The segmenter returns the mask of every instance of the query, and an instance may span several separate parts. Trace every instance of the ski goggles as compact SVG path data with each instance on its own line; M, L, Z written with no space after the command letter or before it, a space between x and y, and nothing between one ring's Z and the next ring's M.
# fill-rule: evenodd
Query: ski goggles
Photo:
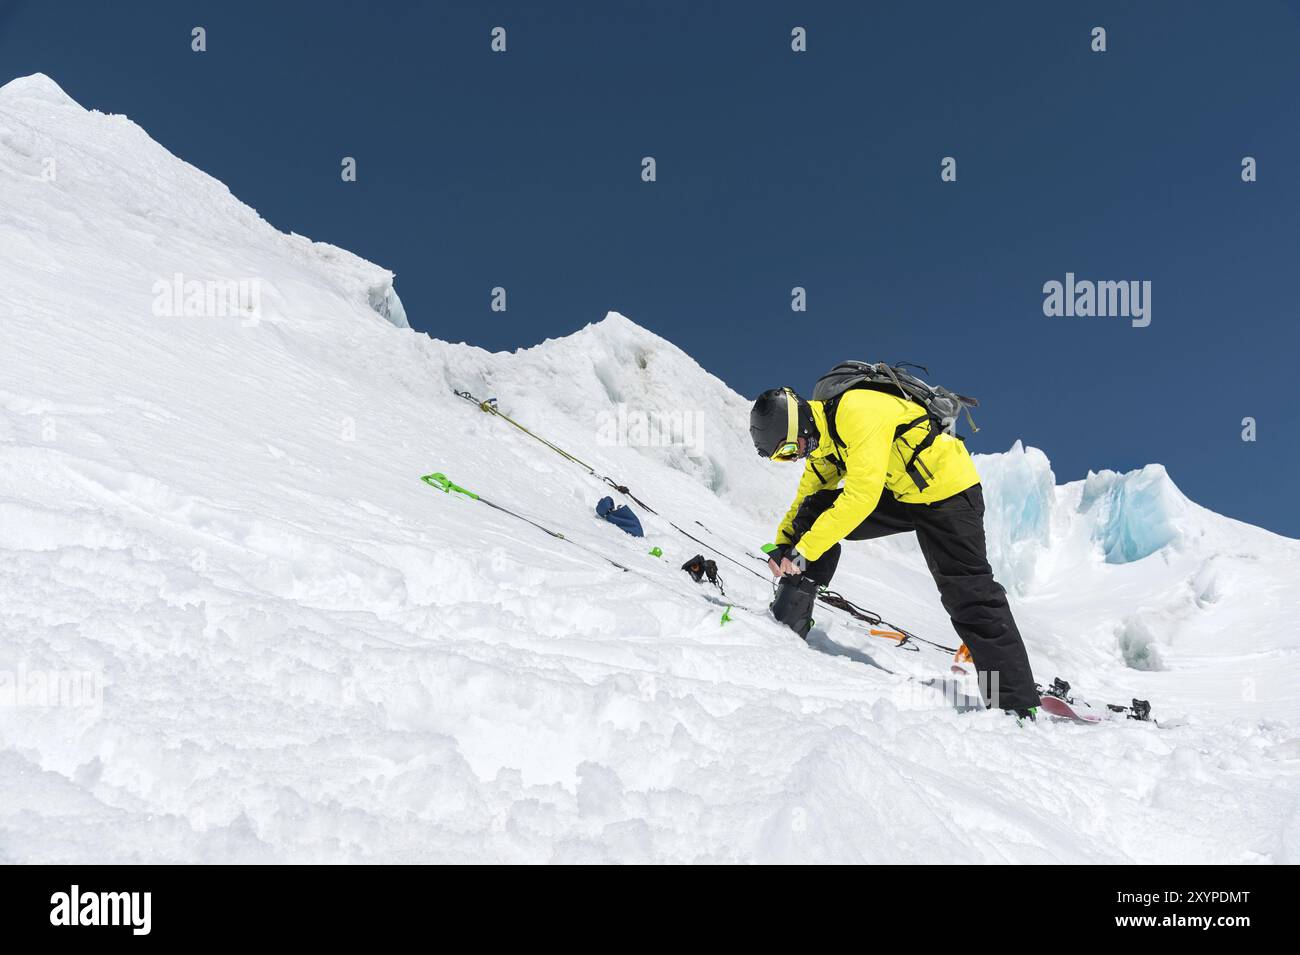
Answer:
M786 442L781 445L772 453L771 460L776 461L785 462L797 460L800 456L799 449L799 445L797 441Z

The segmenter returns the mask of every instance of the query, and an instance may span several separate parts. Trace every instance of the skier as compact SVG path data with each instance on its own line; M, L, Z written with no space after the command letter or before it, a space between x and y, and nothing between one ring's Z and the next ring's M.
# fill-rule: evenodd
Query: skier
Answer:
M901 396L905 390L881 388L859 376L840 377L840 391L825 400L805 400L788 387L761 393L751 412L751 436L760 456L774 461L806 461L795 499L779 526L768 564L779 581L772 611L777 618L805 638L812 624L812 612L819 588L830 583L841 555L840 540L866 540L913 530L955 630L970 650L987 703L1031 719L1040 701L1025 648L1002 587L995 580L987 558L983 523L984 505L979 475L962 440L942 428L925 406ZM859 363L846 363L821 380L814 395L829 393L824 384L842 369Z

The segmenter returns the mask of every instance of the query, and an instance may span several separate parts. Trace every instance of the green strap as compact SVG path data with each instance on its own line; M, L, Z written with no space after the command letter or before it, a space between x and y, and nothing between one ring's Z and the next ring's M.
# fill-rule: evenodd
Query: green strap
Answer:
M729 612L734 608L731 606L727 606L723 613L720 622L720 626L732 621L732 619Z
M456 492L475 500L479 500L479 496L473 492L454 483L441 472L437 472L420 477L422 481L431 486L444 491L446 493Z

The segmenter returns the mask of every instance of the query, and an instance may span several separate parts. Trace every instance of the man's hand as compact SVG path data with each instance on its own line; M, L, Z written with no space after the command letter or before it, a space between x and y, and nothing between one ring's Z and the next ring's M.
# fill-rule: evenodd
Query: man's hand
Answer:
M806 562L802 555L796 555L794 559L783 559L780 565L779 570L781 576L802 574L806 567Z
M771 572L774 577L802 574L806 568L806 559L791 544L782 544L773 549L769 554L768 563Z

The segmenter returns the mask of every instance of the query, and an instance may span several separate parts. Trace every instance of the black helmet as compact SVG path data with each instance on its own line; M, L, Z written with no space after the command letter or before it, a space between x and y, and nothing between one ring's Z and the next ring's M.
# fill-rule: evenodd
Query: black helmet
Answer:
M767 459L790 460L805 456L817 446L819 436L809 404L789 388L779 388L766 391L757 398L751 411L750 426L751 437L759 455Z

